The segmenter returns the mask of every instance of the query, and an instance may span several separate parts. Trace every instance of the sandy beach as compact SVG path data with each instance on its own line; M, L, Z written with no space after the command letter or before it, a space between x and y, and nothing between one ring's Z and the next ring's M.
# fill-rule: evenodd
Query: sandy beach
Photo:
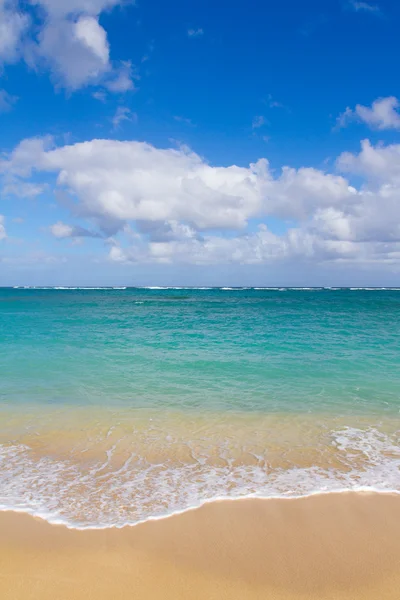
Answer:
M0 513L0 597L9 600L94 600L143 598L173 600L262 599L286 600L297 599L334 600L351 599L398 600L400 592L400 495L343 493L313 496L299 499L220 501L172 517L122 529L88 530L74 530L23 514L8 512Z

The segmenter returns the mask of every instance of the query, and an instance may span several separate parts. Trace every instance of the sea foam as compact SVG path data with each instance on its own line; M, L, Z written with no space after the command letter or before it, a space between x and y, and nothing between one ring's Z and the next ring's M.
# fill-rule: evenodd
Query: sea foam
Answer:
M131 525L148 520L161 518L197 507L207 502L223 498L233 499L250 497L267 498L293 498L319 493L353 491L400 492L400 453L398 434L389 436L372 427L364 429L346 427L331 433L331 445L347 458L345 468L338 469L320 466L302 467L294 465L288 468L272 467L260 456L257 464L238 464L226 453L224 463L219 466L209 464L206 457L198 455L192 463L175 465L167 463L151 464L133 452L116 470L109 470L116 446L111 447L104 459L88 470L67 460L58 460L49 457L33 458L29 448L23 445L0 445L0 509L23 511L44 518L52 523L62 523L74 528L92 528Z

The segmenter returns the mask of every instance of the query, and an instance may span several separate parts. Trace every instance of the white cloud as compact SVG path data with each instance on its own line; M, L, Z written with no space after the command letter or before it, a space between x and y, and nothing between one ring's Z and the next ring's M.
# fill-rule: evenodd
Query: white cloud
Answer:
M71 237L73 233L73 227L60 221L50 226L50 231L54 237L62 239L65 238Z
M110 50L106 32L99 22L99 17L102 12L122 3L122 0L71 0L67 2L63 0L31 0L31 4L36 7L35 20L30 20L28 9L25 4L25 13L15 0L0 0L0 67L2 62L14 62L23 57L29 66L35 69L49 70L50 74L56 85L64 87L72 91L88 85L104 85L111 93L121 93L134 89L133 78L133 67L129 61L123 61L115 65L110 61Z
M380 98L374 101L371 107L367 107L359 104L353 110L347 107L345 112L338 116L336 127L341 128L345 127L352 121L360 121L372 128L381 130L390 129L400 129L400 115L399 111L400 103L396 97L390 97Z
M200 239L192 236L176 240L152 242L146 245L138 245L125 248L115 246L110 249L109 258L116 262L146 262L169 263L173 262L195 264L233 263L252 264L262 263L268 260L285 258L286 254L285 241L265 229L251 235L232 238L224 238L220 236L210 235Z
M337 160L338 168L346 172L364 177L365 181L358 195L357 201L345 216L349 230L347 234L347 239L387 243L400 241L400 204L398 200L400 196L400 145L396 144L386 146L380 145L372 146L369 140L364 140L361 145L361 150L358 154L342 153Z
M116 246L112 246L110 249L109 253L109 257L112 261L117 262L131 262L128 258L128 256L120 247Z
M274 200L273 206L275 215L286 218L307 219L317 209L325 206L352 205L357 194L356 190L342 177L325 173L315 168L301 168L297 170L289 167L283 167L281 177L275 181L272 189Z
M386 189L391 186L395 186L400 185L400 144L382 145L373 146L368 139L361 142L361 150L359 154L345 152L340 155L337 160L337 166L342 171L360 175L368 179L378 180Z
M20 198L33 198L41 194L45 189L47 185L28 182L24 182L17 178L13 177L5 177L3 181L3 185L0 193L0 197L10 197L12 196Z
M137 243L127 247L112 246L109 252L110 260L122 263L150 263L211 265L218 264L244 264L251 265L272 263L277 261L296 262L310 261L315 264L329 262L376 263L390 263L397 262L400 266L400 244L398 238L388 242L369 240L345 240L334 238L325 238L317 233L299 227L291 229L286 233L279 236L267 230L261 230L252 234L230 238L214 235L205 236L202 240L195 239L164 242Z
M81 198L81 208L84 213L109 217L122 221L133 220L173 220L193 222L197 228L216 227L243 227L249 215L255 214L262 207L257 172L264 167L262 162L247 169L236 167L211 167L202 161L200 157L186 149L158 149L145 143L133 142L118 142L110 140L94 140L85 144L79 144L43 153L40 159L43 169L59 171L59 184L67 187Z
M57 83L70 89L75 90L86 85L100 82L100 78L110 70L109 55L109 48L105 31L94 17L82 17L76 21L55 21L47 23L40 34L38 47L36 47L37 59L42 60L45 65L49 67L54 78Z
M200 37L204 35L204 32L202 28L198 28L196 29L190 28L192 29L188 29L187 33L189 37Z
M5 226L5 217L2 215L0 215L0 240L2 240L6 238L7 236Z
M107 64L109 60L109 47L105 30L100 26L96 18L89 16L82 16L74 25L74 34L75 38L89 49L103 64Z
M106 87L110 92L115 93L124 93L130 90L134 90L135 86L133 80L138 78L137 74L135 74L131 61L122 61L119 66L114 68L110 73L108 78L103 82L104 87Z
M21 39L30 24L30 20L28 15L22 13L18 8L17 0L0 0L0 67L5 63L13 63L19 59L21 51Z
M121 0L38 0L30 0L32 5L37 5L45 9L48 14L49 15L54 18L62 18L68 16L74 16L82 14L97 16L104 11L109 10L118 5L121 4Z
M379 129L400 129L400 116L398 109L400 105L396 97L388 97L379 99L373 102L372 107L370 108L360 105L356 105L356 111L359 118L364 122L370 126Z
M43 156L45 152L53 147L53 138L50 136L46 136L41 138L28 138L19 143L10 155L11 162L9 161L0 159L0 174L7 176L7 184L11 175L12 176L29 177L36 163L35 157L37 159Z
M50 233L55 237L59 239L71 238L88 237L93 237L95 238L102 237L99 233L91 231L79 226L73 226L59 221L49 227Z
M400 243L385 244L381 242L344 240L333 238L325 238L313 231L300 228L293 228L279 236L271 232L264 226L260 226L259 230L251 234L230 238L210 234L202 239L175 240L168 242L151 242L147 244L139 243L126 247L114 246L109 251L109 260L121 263L148 263L213 265L214 264L242 264L253 265L270 263L278 261L311 261L315 263L328 262L390 262L394 260L396 255L400 260Z
M344 177L312 168L283 167L280 172L273 172L265 158L246 166L213 166L186 147L162 149L143 143L130 141L96 140L54 148L50 139L40 140L34 139L21 142L7 159L0 162L0 169L6 177L29 178L33 172L36 179L54 173L57 179L57 187L75 199L68 204L74 217L87 220L95 229L86 229L61 222L55 223L50 230L57 238L66 238L88 236L105 238L119 233L110 249L110 259L119 262L177 262L203 264L224 263L256 264L275 260L295 260L393 263L400 260L400 145L374 146L365 140L358 154L344 153L337 159L337 169L364 177L364 181L357 190ZM254 232L249 231L248 224L252 219L266 220L272 216L288 224L279 235L262 225Z
M49 148L50 140L27 139L15 148L8 161L0 164L0 169L7 169L19 175L29 175L31 168L58 173L58 184L69 191L80 201L76 208L83 215L114 219L121 223L131 220L168 221L172 220L188 222L198 230L211 228L238 229L244 228L250 218L271 214L279 217L301 219L308 218L317 207L352 201L355 192L343 177L324 173L312 168L291 169L286 166L278 177L273 176L267 160L262 159L245 167L213 167L187 148L171 149L159 149L145 143L108 140L97 140L53 149Z
M0 113L3 112L7 112L11 110L16 102L17 102L18 98L9 94L6 90L2 89L0 89Z

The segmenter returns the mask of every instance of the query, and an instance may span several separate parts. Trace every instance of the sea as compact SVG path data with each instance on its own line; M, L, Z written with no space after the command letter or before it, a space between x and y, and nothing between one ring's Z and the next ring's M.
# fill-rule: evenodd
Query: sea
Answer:
M0 288L0 509L22 511L75 528L117 527L165 517L221 498L270 497L291 498L313 494L359 490L400 493L400 290L368 288L128 288L57 288Z

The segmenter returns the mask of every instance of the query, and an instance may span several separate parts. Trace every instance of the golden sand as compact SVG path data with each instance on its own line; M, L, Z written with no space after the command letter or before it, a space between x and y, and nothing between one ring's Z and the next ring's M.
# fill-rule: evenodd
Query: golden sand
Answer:
M212 503L191 511L162 520L119 529L77 531L53 525L26 515L9 512L0 514L0 600L148 600L270 600L398 600L400 596L400 495L354 494L331 494L291 500L244 500Z

